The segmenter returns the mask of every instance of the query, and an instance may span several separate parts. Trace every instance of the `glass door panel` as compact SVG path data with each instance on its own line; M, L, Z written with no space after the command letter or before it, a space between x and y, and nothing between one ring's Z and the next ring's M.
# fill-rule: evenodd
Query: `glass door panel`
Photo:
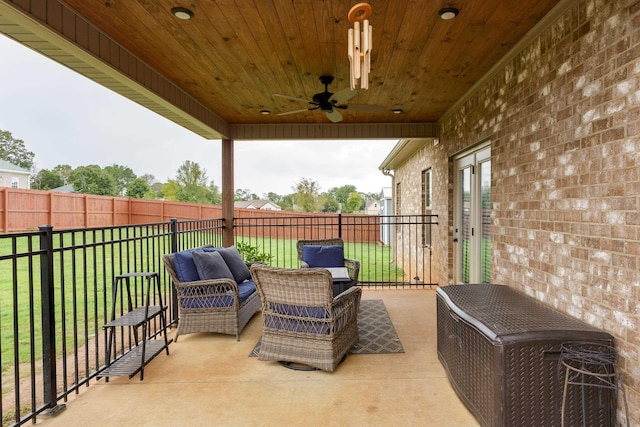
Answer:
M481 199L481 230L480 234L481 242L480 262L481 272L481 283L490 283L491 279L491 192L491 161L487 160L480 163L479 167L480 177L479 175Z
M454 207L454 282L459 284L478 283L489 283L491 279L491 230L490 226L491 218L491 172L490 149L487 143L483 148L459 157L455 160Z

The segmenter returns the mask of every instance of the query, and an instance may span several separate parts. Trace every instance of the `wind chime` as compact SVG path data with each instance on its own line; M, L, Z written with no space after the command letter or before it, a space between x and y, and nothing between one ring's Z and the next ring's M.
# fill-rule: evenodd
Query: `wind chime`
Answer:
M348 16L348 20L353 24L353 28L349 28L348 33L348 55L350 63L350 86L351 90L360 89L368 89L368 76L370 72L370 64L372 45L372 28L369 22L368 18L372 11L371 6L367 3L358 3L349 10Z

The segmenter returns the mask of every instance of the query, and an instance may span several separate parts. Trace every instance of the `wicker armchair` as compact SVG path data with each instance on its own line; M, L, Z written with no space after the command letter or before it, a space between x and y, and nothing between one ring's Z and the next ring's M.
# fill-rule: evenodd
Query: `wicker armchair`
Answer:
M332 276L326 269L316 268L288 269L254 265L251 270L262 304L263 329L262 340L258 357L261 360L278 361L287 367L287 362L306 365L314 369L333 371L359 339L357 323L357 319L362 289L356 285L334 298L332 294Z
M298 260L301 268L306 268L310 266L303 260L303 246L340 246L344 248L344 241L340 238L333 238L329 239L303 240L297 240L297 250ZM355 259L344 258L344 264L352 281L344 284L344 289L347 289L358 284L358 280L360 267L360 262Z
M174 265L174 254L167 254L162 257L166 269L173 281L177 295L179 320L175 338L177 342L178 335L203 332L210 332L234 335L238 341L240 333L252 317L260 308L260 300L257 292L253 292L247 299L240 303L239 288L235 281L230 279L221 279L201 280L189 282L182 282L178 279Z

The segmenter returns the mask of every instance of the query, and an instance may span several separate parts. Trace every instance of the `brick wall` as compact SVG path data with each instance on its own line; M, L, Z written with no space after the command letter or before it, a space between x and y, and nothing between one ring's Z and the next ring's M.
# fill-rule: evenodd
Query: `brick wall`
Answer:
M491 140L492 168L492 281L515 287L544 302L613 334L620 355L619 366L624 377L632 425L640 425L640 219L640 3L636 0L582 0L570 3L569 8L515 57L483 84L462 104L439 122L440 145L428 144L401 168L395 171L395 181L403 181L403 212L419 208L419 196L407 190L412 179L417 180L422 169L432 166L434 171L434 209L443 224L435 234L434 265L442 269L433 276L445 278L440 283L452 281L452 155L487 139Z
M422 214L422 171L430 167L432 171L432 213L438 215L438 225L432 227L432 258L431 275L433 283L448 284L451 280L448 274L449 256L448 219L451 215L447 213L448 195L447 156L430 141L426 141L424 146L408 159L404 165L396 170L394 176L394 183L401 183L402 195L401 194L402 213L408 215L417 215ZM397 252L407 258L398 264L404 267L411 264L409 258L413 257L412 252L406 247L398 248ZM428 272L416 272L410 271L410 277L417 275L421 277L427 277ZM396 238L395 243L398 247L404 240ZM425 251L425 256L429 256L428 249L418 249Z

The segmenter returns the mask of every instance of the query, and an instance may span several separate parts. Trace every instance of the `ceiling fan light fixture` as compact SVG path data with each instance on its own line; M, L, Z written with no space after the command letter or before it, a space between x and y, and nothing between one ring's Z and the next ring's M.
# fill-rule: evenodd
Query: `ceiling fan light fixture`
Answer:
M395 114L402 114L403 112L403 110L401 109L395 109L391 111Z
M269 115L271 113L270 110L262 109L264 110L260 110L260 113L263 115Z
M171 9L171 13L177 18L183 20L190 20L194 15L194 14L191 10L181 7L174 7Z
M454 18L459 14L459 10L455 8L442 8L438 13L439 17L444 20L450 20Z
M350 64L350 86L351 90L360 89L368 89L368 76L370 72L370 66L372 46L372 27L367 19L371 13L371 6L367 3L358 3L349 10L348 16L348 20L353 24L353 28L349 28L348 33L348 56Z

